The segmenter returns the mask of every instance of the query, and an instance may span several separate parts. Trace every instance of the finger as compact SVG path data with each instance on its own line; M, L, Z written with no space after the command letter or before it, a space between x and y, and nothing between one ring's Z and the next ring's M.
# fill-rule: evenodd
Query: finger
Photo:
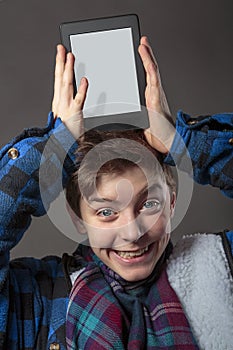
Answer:
M150 65L149 63L148 70L149 78L150 82L150 86L153 88L158 87L159 83L160 85L160 80L156 66L152 63Z
M138 51L140 55L142 61L146 74L146 81L148 86L150 83L150 79L149 75L148 66L151 62L149 59L147 52L144 50L147 50L145 46L141 44L138 49Z
M75 100L77 106L79 110L82 110L84 105L87 93L88 87L88 82L87 78L83 77L80 82L77 93L74 100Z
M65 48L61 45L60 44L58 45L57 46L56 62L55 67L55 88L58 87L61 82L63 75L65 66L66 54Z
M156 66L153 60L152 60L148 50L148 47L143 44L142 43L139 47L139 53L141 57L146 73L146 77L147 83L149 86L156 86L159 84L160 80L159 73L158 74L157 64Z
M70 51L67 55L66 59L65 68L64 66L63 83L64 83L68 85L72 85L73 87L73 83L74 67L74 57L72 53Z
M144 45L148 48L151 58L157 66L157 62L154 55L153 51L149 42L148 37L144 36L143 36L140 41L140 43Z
M66 51L63 45L59 44L57 46L56 62L55 71L55 77L56 75L61 76L63 74L65 63L66 55Z
M143 36L140 41L141 45L144 45L147 49L147 53L150 57L152 64L152 69L154 64L155 68L157 75L158 81L160 81L160 77L158 65L154 55L148 39L146 36Z
M141 57L146 67L147 64L153 63L156 68L158 69L157 61L156 60L154 56L151 48L147 42L144 43L143 38L145 38L144 36L141 40L141 44L139 46L138 50Z
M148 49L146 45L142 44L140 44L138 50L139 53L143 63L145 69L147 70L148 65L153 62Z
M65 58L66 52L65 54L65 49L61 44L57 45L56 64L55 63L54 82L54 89L53 104L52 102L53 107L53 111L56 115L56 106L59 100L60 96L61 87L63 74L64 70L65 62Z
M66 57L66 61L63 75L62 88L62 94L68 97L68 96L73 98L73 88L74 70L74 57L72 53L68 53Z

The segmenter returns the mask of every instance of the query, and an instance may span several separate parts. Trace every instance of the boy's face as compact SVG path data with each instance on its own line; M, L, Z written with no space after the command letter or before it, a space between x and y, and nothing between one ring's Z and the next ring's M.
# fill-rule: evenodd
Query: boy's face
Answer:
M170 218L174 205L175 199L171 201L169 190L167 186L159 175L155 176L148 190L148 183L145 175L137 166L127 170L122 175L102 175L98 181L96 194L95 192L87 199L81 199L80 204L80 210L84 228L88 235L91 247L97 256L109 267L126 280L131 281L141 280L148 277L151 273L166 247L170 237Z

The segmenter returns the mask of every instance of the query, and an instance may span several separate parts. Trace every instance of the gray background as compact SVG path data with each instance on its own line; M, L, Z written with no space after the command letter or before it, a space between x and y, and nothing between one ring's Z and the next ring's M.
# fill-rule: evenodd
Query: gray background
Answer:
M140 16L141 32L149 37L159 64L164 86L173 114L181 109L192 115L226 112L232 111L233 72L233 0L198 0L194 1L188 0L101 0L97 1L59 0L2 0L0 4L0 43L1 47L0 66L1 146L25 127L45 125L47 114L50 109L53 89L53 70L56 44L60 41L58 27L60 22L128 13L136 13ZM214 189L207 186L203 187L196 185L191 204L185 217L173 234L178 235L196 231L215 230L233 227L232 202ZM67 238L55 228L47 217L35 219L21 242L13 251L12 256L31 255L39 257L48 254L60 254L65 251L71 252L76 244Z

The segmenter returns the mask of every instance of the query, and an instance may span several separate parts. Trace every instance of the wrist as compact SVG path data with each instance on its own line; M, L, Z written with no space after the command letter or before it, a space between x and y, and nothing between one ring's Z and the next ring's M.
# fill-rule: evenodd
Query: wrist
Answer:
M65 126L69 131L75 140L76 140L82 135L84 131L83 122L83 115L81 111L72 116L63 120L62 121Z

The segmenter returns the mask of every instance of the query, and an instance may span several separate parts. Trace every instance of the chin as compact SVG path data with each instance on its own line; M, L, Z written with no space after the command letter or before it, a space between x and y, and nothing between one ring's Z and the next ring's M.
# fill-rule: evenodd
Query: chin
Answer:
M124 271L118 272L116 271L123 279L129 282L135 282L146 279L146 278L150 276L154 269L154 266L149 268L148 267L145 269L138 269L135 271Z

